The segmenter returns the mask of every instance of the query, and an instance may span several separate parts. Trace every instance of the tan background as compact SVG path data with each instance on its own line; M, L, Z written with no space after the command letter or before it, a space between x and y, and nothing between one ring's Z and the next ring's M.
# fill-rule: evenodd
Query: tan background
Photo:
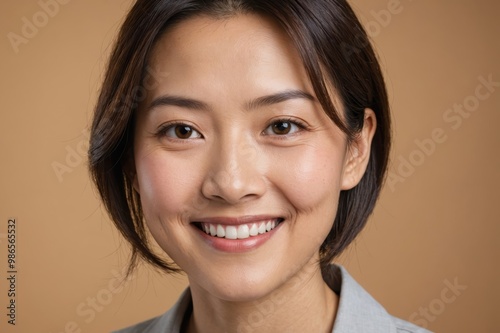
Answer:
M404 178L387 184L377 209L366 230L340 261L392 313L407 320L411 318L438 332L500 332L498 299L500 295L498 261L500 249L499 197L500 179L499 135L500 113L500 86L455 130L443 118L454 104L471 101L481 76L500 82L500 26L498 22L500 2L492 0L401 0L400 5L393 8L394 0L357 0L351 2L371 32L386 72L393 110L395 141L391 169L393 175L405 171ZM106 332L157 315L169 308L186 284L184 278L162 277L146 268L122 289L114 277L126 263L126 246L111 226L97 199L88 177L83 154L87 139L82 132L88 126L110 44L130 4L130 0L74 0L59 6L59 11L44 23L36 0L2 1L0 5L1 102L0 133L0 332ZM6 232L8 217L16 217L18 224L18 275L17 326L6 325ZM11 32L21 35L25 17L32 22L34 14L40 26L15 52L7 36ZM425 156L415 141L427 142L435 129L441 129L446 139ZM390 20L378 21L376 13L393 9ZM54 162L68 167L59 179L53 169ZM403 159L421 164L411 170L402 170ZM449 283L468 287L453 294L448 287ZM428 311L427 318L418 311Z

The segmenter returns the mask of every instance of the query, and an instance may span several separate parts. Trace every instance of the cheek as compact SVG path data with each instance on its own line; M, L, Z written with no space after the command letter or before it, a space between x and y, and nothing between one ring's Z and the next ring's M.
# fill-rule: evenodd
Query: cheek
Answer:
M331 213L335 214L336 204L340 191L341 178L343 166L343 155L338 147L329 149L324 147L306 146L293 151L285 152L286 156L282 154L281 159L284 163L275 163L274 175L280 180L277 181L282 192L298 211L311 211L320 209L324 207Z
M194 184L196 181L196 171L189 168L189 164L180 159L169 158L167 154L159 149L145 153L139 149L136 152L136 168L138 180L139 191L144 212L147 217L155 219L157 216L161 215L162 220L175 218L179 218L190 199L194 197Z

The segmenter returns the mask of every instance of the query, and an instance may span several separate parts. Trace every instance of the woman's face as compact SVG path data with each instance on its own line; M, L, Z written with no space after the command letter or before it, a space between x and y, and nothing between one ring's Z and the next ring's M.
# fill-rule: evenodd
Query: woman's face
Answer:
M187 274L192 286L222 299L236 301L251 300L267 295L307 268L318 269L318 250L331 228L335 217L340 190L352 187L357 180L350 175L349 152L344 135L322 111L298 55L284 33L270 21L257 16L246 15L223 20L199 17L180 23L162 37L155 48L149 64L155 80L138 114L135 131L134 153L136 173L134 186L139 193L148 227L158 244Z

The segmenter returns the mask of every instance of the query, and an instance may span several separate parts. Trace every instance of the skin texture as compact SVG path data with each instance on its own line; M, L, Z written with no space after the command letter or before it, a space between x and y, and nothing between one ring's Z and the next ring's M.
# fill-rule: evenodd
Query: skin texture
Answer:
M205 17L192 18L177 25L166 33L157 44L149 64L156 71L155 81L159 83L151 89L138 114L135 131L134 154L135 171L134 186L140 195L146 221L151 233L159 245L188 275L195 308L186 331L191 332L312 332L331 332L339 299L323 282L320 271L318 251L334 220L340 191L352 188L359 182L366 168L371 140L376 126L374 112L366 110L365 127L356 140L348 147L345 136L323 112L319 103L306 97L297 96L283 101L263 103L261 97L288 91L302 91L314 97L314 93L298 55L284 33L272 22L260 16L241 15L222 20ZM279 217L284 220L260 246L235 253L217 250L211 245L193 222L213 217L237 218L257 215ZM158 103L159 98L169 95L168 103ZM280 131L286 124L290 131Z

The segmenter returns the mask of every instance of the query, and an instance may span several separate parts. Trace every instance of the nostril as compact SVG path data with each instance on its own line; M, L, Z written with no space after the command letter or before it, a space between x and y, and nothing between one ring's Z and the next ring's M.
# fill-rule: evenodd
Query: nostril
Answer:
M231 204L236 204L245 201L261 197L266 192L266 184L263 175L254 171L246 171L240 167L231 170L212 173L208 172L202 184L201 191L205 198Z

